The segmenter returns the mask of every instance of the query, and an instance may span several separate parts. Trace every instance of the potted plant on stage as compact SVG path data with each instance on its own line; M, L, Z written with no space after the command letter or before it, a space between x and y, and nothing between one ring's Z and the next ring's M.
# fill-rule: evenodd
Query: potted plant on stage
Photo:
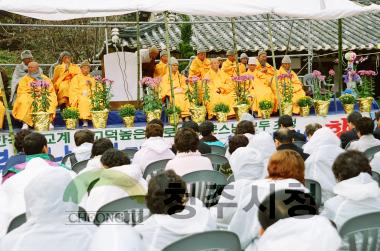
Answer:
M259 108L261 112L262 116L262 119L269 119L272 111L273 109L273 102L269 100L263 100L259 102Z
M286 74L281 74L278 76L279 88L279 92L281 96L281 114L283 115L287 115L292 116L293 110L293 105L292 101L293 97L293 92L292 77L293 77L291 73L284 73Z
M304 117L309 115L310 113L310 109L313 104L313 102L312 98L308 96L305 96L298 99L297 103L300 108L300 115Z
M111 88L113 81L105 78L101 78L101 76L96 76L95 79L96 80L94 88L91 91L90 99L91 101L91 115L94 128L106 128L109 110L110 110L110 101L112 96L111 92Z
M227 104L223 103L218 103L214 105L213 111L216 115L218 123L219 122L225 122L227 121L228 113L230 112L230 108Z
M356 97L355 99L354 95L350 94L347 93L340 96L339 99L341 102L343 106L345 113L348 114L352 113L354 110L354 106L356 102Z
M368 112L368 114L371 110L373 100L374 90L374 83L373 79L377 74L377 73L371 70L361 70L357 72L358 74L361 78L361 83L358 84L354 89L358 96L359 104L359 108L360 112Z
M50 107L50 99L49 87L50 83L42 80L37 80L39 81L34 81L30 83L31 91L31 97L33 98L32 105L32 117L34 129L38 131L48 131L50 123L50 114L48 111Z
M190 111L192 120L197 123L201 123L205 121L206 113L206 105L209 100L209 90L208 85L209 79L205 78L206 79L201 80L197 77L191 77L186 80L187 87L186 94L187 99L190 103Z
M162 109L162 104L159 92L159 85L162 79L158 78L144 77L141 81L142 86L145 87L146 94L144 95L143 100L143 109L146 115L146 119L148 123L149 122L154 119L161 119Z
M312 79L313 86L314 92L313 94L315 111L318 116L327 116L329 108L331 96L332 96L331 92L328 88L328 86L332 86L325 83L326 77L322 75L320 71L314 70L312 73L313 78ZM333 78L334 77L330 75L328 81L330 82ZM326 88L322 88L322 84L324 84Z
M131 104L126 104L122 106L121 107L119 111L119 115L123 120L125 127L132 127L134 126L134 122L136 110L134 106Z
M165 112L168 117L169 123L170 125L174 126L178 125L180 118L181 110L179 106L175 106L169 105L168 108L165 109Z
M79 111L77 108L73 107L67 107L69 108L65 108L62 112L62 116L65 122L67 130L68 129L76 129L78 123L79 115Z
M248 89L250 85L250 81L253 80L254 77L250 75L245 75L241 76L237 76L231 78L235 83L235 91L234 89L235 97L235 104L236 104L233 108L235 112L236 116L236 119L239 121L242 114L248 112L250 107L248 98L249 94Z

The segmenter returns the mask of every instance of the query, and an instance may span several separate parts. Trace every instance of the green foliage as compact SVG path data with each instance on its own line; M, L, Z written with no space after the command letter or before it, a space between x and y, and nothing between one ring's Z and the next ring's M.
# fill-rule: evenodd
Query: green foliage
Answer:
M357 87L355 88L354 89L356 93L357 93L359 98L363 98L372 97L375 95L374 86L373 77L369 76L362 76L361 79L362 79L362 83L361 84L357 84Z
M273 108L273 103L269 100L263 100L259 102L259 106L260 110L268 110Z
M343 94L345 95L341 95L339 98L339 100L340 100L342 104L355 104L356 102L356 100L354 96L350 94Z
M224 113L228 113L230 112L230 108L227 104L223 103L218 103L214 106L213 110L215 113L220 112Z
M73 107L69 107L69 108L64 109L61 114L64 120L65 119L79 119L79 110L77 108Z
M181 37L181 41L179 44L179 49L181 53L181 57L184 58L189 58L194 55L194 51L191 45L192 29L192 25L189 23L184 23L180 25ZM185 15L181 15L183 21L190 21L190 20L189 16ZM180 64L180 70L184 69L187 66L187 62L185 63Z
M307 96L303 96L305 97L300 97L302 98L298 99L297 104L301 107L311 107L313 105L313 101L311 97Z
M91 104L91 110L94 111L100 111L109 110L110 108L110 101L112 96L111 91L111 89L112 81L107 79L100 79L102 78L98 76L94 78L96 79L95 87L90 91L92 92L90 96Z
M210 98L209 93L209 89L208 84L207 84L209 80L205 79L204 80L200 80L196 77L188 79L187 84L187 89L185 93L186 97L186 98L192 105L197 106L204 106L208 102ZM203 93L203 95L200 94Z
M136 110L134 106L130 104L125 104L127 105L124 105L120 108L119 113L120 117L125 118L123 117L128 117L135 116L135 114Z
M32 107L32 111L33 113L38 112L46 112L49 110L50 106L50 101L49 96L50 98L49 86L50 84L44 81L35 81L30 84L31 90L31 96L33 100L31 105Z
M318 78L313 78L312 82L314 87L314 91L313 96L314 100L316 100L329 101L333 95L332 91L329 89L328 88L334 86L332 85L328 85L326 89L324 89L322 90L320 86L321 80ZM332 76L328 77L327 82L331 82Z
M165 108L165 113L168 115L176 114L180 114L181 112L181 110L179 106L174 106L170 105L169 107Z
M161 100L158 93L158 89L157 92L155 89L147 88L146 89L147 93L144 95L143 100L143 108L144 112L149 112L162 109L162 105Z
M293 88L291 80L289 82L285 81L281 82L283 83L279 83L280 85L280 92L282 97L281 102L284 103L292 103L293 93Z

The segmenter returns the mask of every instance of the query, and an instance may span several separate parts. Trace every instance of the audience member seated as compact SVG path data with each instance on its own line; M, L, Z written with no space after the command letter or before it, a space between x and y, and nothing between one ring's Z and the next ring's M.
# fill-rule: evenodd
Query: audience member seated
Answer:
M199 128L198 124L192 121L187 121L182 123L182 127L180 128L189 128L194 130L198 135L199 138ZM198 149L198 151L202 154L212 153L211 152L211 147L208 145L202 142L199 142ZM174 144L172 147L172 150L175 154L177 151Z
M145 135L146 139L141 146L141 148L134 156L133 160L133 164L139 167L142 173L144 173L146 167L151 163L159 160L166 159L172 159L176 156L171 150L171 146L163 137L163 127L157 124L149 124L146 128Z
M201 123L199 127L200 135L201 133L202 137L200 140L201 143L204 143L211 146L216 146L225 147L223 143L216 138L213 134L214 130L214 125L212 122L208 121Z
M214 170L211 161L207 157L203 157L197 150L199 143L199 138L196 132L189 128L183 128L178 130L175 136L175 146L178 151L174 159L170 160L167 164L165 170L171 170L175 171L177 175L182 176L188 173L201 170Z
M278 125L279 129L286 128L284 129L288 129L292 137L292 141L305 141L305 135L304 135L300 133L295 130L293 120L291 116L287 115L282 115L284 116L279 117L278 121ZM278 132L274 132L274 138L276 137L276 133Z
M302 148L300 148L293 143L293 135L294 135L289 129L285 128L280 128L275 134L275 144L278 151L281 150L291 150L295 151L301 155L304 160L306 160L309 156L308 154L304 153Z
M263 175L264 165L261 153L257 150L253 148L247 147L240 147L234 151L229 160L230 165L234 176L235 181L242 179L254 180L261 179Z
M83 129L85 130L79 130L75 132L74 137L76 148L73 149L73 155L71 155L69 159L64 163L63 164L68 167L72 167L75 163L89 159L90 159L91 155L92 147L94 142L95 136L94 132L91 131L87 129Z
M322 203L334 195L333 188L336 184L336 180L333 173L332 168L334 162L338 155L345 151L340 147L341 141L332 130L327 127L323 127L325 128L318 129L304 146L303 148L304 152L310 155L305 162L305 179L312 179L317 181L320 183L322 190Z
M24 142L24 138L31 133L32 133L32 131L27 129L21 129L15 136L15 146L17 153L17 154L12 156L7 160L6 165L2 171L3 175L4 174L7 172L9 168L22 163L26 162L26 156L24 152L23 146Z
M226 157L228 157L228 158L232 155L234 151L241 147L245 147L247 146L249 142L248 138L244 135L235 135L229 138L229 143L228 148L226 153ZM228 151L228 155L227 153Z
M101 162L104 169L100 173L100 178L90 192L86 204L86 212L95 212L104 205L110 202L124 197L136 195L146 195L147 186L146 181L142 178L142 174L138 166L132 165L128 157L124 152L114 149L109 149L104 152L101 158Z
M255 134L255 126L253 122L251 121L245 120L241 120L237 125L235 133L235 135L241 134L246 136L248 139L250 143L252 139Z
M372 147L380 145L380 140L376 139L373 135L374 122L373 122L371 118L365 117L363 117L358 120L356 128L359 139L359 140L351 142L349 148L348 146L348 150L355 150L363 152Z
M313 135L318 129L323 128L321 127L323 126L318 123L309 123L311 124L306 125L305 129L305 133L307 140L311 140L310 139Z
M185 182L177 174L170 170L155 176L149 181L148 192L146 199L147 208L150 210L151 216L141 224L137 225L135 228L141 235L143 239L144 250L148 251L157 251L161 250L168 245L182 238L196 233L213 230L216 230L216 225L215 218L212 217L208 209L205 208L199 200L187 197L187 190ZM175 193L169 192L174 189ZM191 130L189 129L181 129L184 130Z
M292 197L294 192L290 190L281 190L267 196L260 206L263 210L259 210L258 217L261 226L260 235L260 239L254 243L257 251L280 250L286 251L303 250L318 251L322 250L331 251L336 251L340 247L341 239L334 225L326 218L318 215L318 209L314 200L309 194L301 192L297 192L297 200ZM246 249L246 251L250 251L252 249Z
M379 111L375 113L376 127L373 133L373 134L375 138L380 140L380 111Z
M373 171L378 172L376 173L380 173L380 152L377 152L374 156L370 163L372 170Z
M78 206L70 201L64 201L64 194L67 190L66 189L72 180L71 176L65 169L57 168L45 168L45 170L34 177L25 188L25 203L27 222L3 237L0 242L0 250L14 251L43 250L54 250L58 251L77 250L87 250L91 243L94 231L96 231L96 226L81 223L74 213L78 211ZM46 166L46 163L41 164Z
M302 158L297 152L290 150L283 150L274 153L271 157L268 164L268 177L265 179L255 180L241 179L236 182L232 183L224 188L223 193L217 205L211 209L213 214L217 216L219 223L228 225L228 230L235 232L239 237L243 250L259 235L259 223L257 217L258 205L266 196L275 191L285 189L308 191L304 186L304 162Z
M154 119L152 120L147 123L147 125L156 124L160 125L163 129L164 128L164 124L161 119Z
M39 133L33 132L26 136L24 140L23 148L26 155L25 163L17 164L14 166L9 168L6 173L4 173L3 179L3 183L13 176L23 171L27 167L27 163L31 160L35 158L41 158L51 166L55 167L56 166L61 166L65 168L65 166L56 163L50 160L50 157L48 153L47 141L45 136Z
M101 138L94 141L91 152L91 158L88 162L86 168L81 171L80 174L85 172L87 171L94 170L102 168L101 159L102 154L107 150L109 149L113 149L113 145L111 141L107 138Z
M356 128L358 120L363 117L362 116L361 113L354 111L347 116L348 129L350 129L347 131L342 133L340 137L341 141L341 146L344 150L350 142L359 139L357 133Z
M363 153L356 151L347 151L347 152L340 154L335 161L332 169L338 183L333 190L336 196L326 201L324 207L322 214L332 220L339 228L348 220L356 216L377 211L380 211L380 189L378 184L371 176L371 168L368 160Z

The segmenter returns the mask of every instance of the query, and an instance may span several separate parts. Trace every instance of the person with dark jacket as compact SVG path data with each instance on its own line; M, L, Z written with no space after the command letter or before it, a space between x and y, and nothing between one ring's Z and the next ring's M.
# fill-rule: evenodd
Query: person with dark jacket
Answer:
M377 125L373 133L373 134L375 138L380 140L380 111L379 111L375 113L375 117L377 124Z
M293 143L293 134L290 129L285 128L281 128L276 132L275 139L275 144L278 151L281 150L291 150L295 151L300 154L303 159L306 160L309 156L308 154L304 153L302 148L300 148Z
M353 111L355 112L350 113L347 117L348 126L349 130L341 134L340 138L341 140L341 146L344 150L348 144L352 141L357 140L359 139L357 133L356 129L357 123L362 117L362 116L359 112Z
M297 132L294 128L293 120L291 116L287 115L282 115L278 120L278 125L279 129L284 128L288 129L293 141L301 141L305 142L306 141L305 136L304 134ZM276 135L278 131L275 131L273 137L274 135L274 140L276 137Z

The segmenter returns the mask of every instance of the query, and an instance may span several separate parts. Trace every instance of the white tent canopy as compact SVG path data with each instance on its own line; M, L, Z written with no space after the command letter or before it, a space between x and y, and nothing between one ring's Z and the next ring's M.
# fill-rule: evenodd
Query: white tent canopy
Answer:
M363 6L348 0L243 0L211 0L207 1L203 0L108 0L33 0L0 0L0 10L9 12L25 16L45 20L66 20L79 18L100 17L126 14L138 11L155 12L167 11L182 14L210 16L231 17L235 17L262 14L275 14L297 18L303 18L319 20L325 20L343 18L370 12L380 12L380 5L373 4L368 6Z

